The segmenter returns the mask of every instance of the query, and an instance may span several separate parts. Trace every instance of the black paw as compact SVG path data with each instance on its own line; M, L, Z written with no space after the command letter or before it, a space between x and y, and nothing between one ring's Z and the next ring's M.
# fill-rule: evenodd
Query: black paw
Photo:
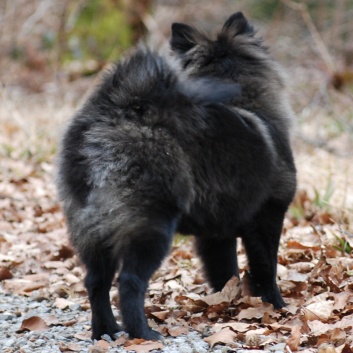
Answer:
M282 297L278 298L274 298L268 299L267 296L262 296L262 300L263 302L267 302L273 304L274 308L275 309L277 310L288 305L283 299Z
M280 293L280 291L276 283L275 282L263 284L257 283L253 280L250 273L250 290L253 296L260 297L261 297L262 301L267 303L271 303L274 307L277 310L287 305L283 299Z
M277 287L276 289L266 293L261 296L263 302L267 302L273 304L275 310L276 309L277 310L282 308L283 307L287 306L287 304L283 299Z
M151 329L150 329L148 333L144 339L151 340L164 340L164 337L158 332ZM146 338L147 337L149 338Z
M116 333L123 331L123 330L119 325L115 323L116 324L108 326L106 325L102 325L99 327L92 327L92 337L91 335L92 340L94 339L99 340L101 339L102 335L106 334L110 336L113 340L115 339L114 336Z
M129 333L129 335L133 338L142 338L146 340L153 340L151 341L160 340L164 340L164 338L161 334L156 331L153 330L149 328L141 332Z

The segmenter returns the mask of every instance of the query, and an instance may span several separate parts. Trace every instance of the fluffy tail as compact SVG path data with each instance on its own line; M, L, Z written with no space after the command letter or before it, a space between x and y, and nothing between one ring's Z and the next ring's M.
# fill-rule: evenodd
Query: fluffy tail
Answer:
M183 98L197 104L218 103L233 103L238 100L241 95L240 87L238 84L223 80L212 78L189 78L179 79L176 73L165 59L157 54L152 52L145 48L141 48L125 61L118 63L116 67L111 72L107 74L100 91L109 95L109 100L120 106L128 106L150 102L159 102L157 103L176 100L183 101Z

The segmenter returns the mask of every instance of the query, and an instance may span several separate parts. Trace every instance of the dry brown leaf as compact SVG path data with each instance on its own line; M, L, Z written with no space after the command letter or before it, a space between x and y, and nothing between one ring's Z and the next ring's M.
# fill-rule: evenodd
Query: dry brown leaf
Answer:
M135 353L147 353L153 350L163 349L164 345L160 342L154 341L147 341L143 340L141 343L133 344L126 346L124 346L124 349L129 351L133 350L137 352Z
M71 285L72 284L80 283L81 281L81 279L73 274L71 273L66 273L64 276L64 280L69 284Z
M152 312L151 315L156 318L162 321L165 321L168 317L170 313L169 309L168 311L162 311Z
M183 326L174 326L176 327L168 328L168 330L167 330L170 336L175 337L182 335L182 334L187 335L189 333L189 329L187 327Z
M61 325L59 326L64 326L68 327L73 325L77 323L79 321L78 319L74 319L66 321L59 321L61 320L57 317L53 315L51 315L46 317L46 321L49 326L56 326Z
M340 344L344 344L347 337L347 335L345 331L343 329L335 328L330 334L330 341L335 343L335 345Z
M192 299L190 294L186 295L188 296L176 296L174 299L177 303L181 305L185 310L190 311L193 313L196 313L204 311L208 306L203 300L199 299ZM194 297L198 297L200 296L196 296Z
M335 329L341 329L345 331L352 329L353 325L353 318L351 314L350 316L346 316L332 324L322 323L323 322L317 320L313 321L308 321L307 324L311 331L311 335L319 336L323 334L327 334L329 332L334 330Z
M294 326L291 331L291 333L289 337L286 342L287 346L292 350L290 351L298 351L299 349L301 334L301 327L297 326Z
M233 276L226 284L222 290L221 292L214 293L204 297L201 300L211 306L212 305L216 305L220 304L224 302L230 303L232 300L236 298L240 291L239 283L239 279L237 277Z
M85 331L77 333L73 336L79 340L86 341L91 340L91 333L87 331Z
M43 268L52 269L64 268L65 267L65 263L61 261L47 261L42 264L42 266Z
M308 276L305 274L300 273L294 270L288 270L286 276L286 280L296 282L303 282L307 281Z
M279 323L276 322L266 325L267 328L268 326L271 330L276 331L291 332L294 326L286 324L281 324ZM296 324L295 326L297 326Z
M325 344L321 344L318 348L318 353L337 353L337 352L334 346L331 344L323 343Z
M287 248L290 249L294 249L303 250L310 249L314 251L318 251L321 250L321 246L320 244L310 243L308 242L288 241L286 245Z
M345 308L346 304L347 304L348 300L352 295L352 294L353 293L344 291L344 292L337 293L333 293L334 301L333 311L339 311Z
M238 332L245 332L249 330L253 329L257 326L254 324L250 324L238 322L231 322L233 323L218 324L218 323L214 325L213 329L217 332L227 327L231 328L233 331Z
M110 347L109 343L107 341L103 340L99 340L95 343L94 347L95 346L105 349L103 350L108 350Z
M39 274L27 275L20 278L13 278L8 280L4 280L4 287L9 291L15 294L26 295L32 291L47 287L49 283L48 278L48 274L41 273Z
M309 273L313 268L314 266L315 265L310 262L298 262L290 265L289 267L294 269L300 273Z
M225 327L225 328L208 337L204 338L204 341L208 343L210 346L210 348L212 348L217 344L221 344L232 345L236 343L235 340L237 337L237 333L228 327Z
M75 303L73 302L63 298L56 298L54 304L57 308L61 309L65 309L69 307L71 305Z
M313 314L316 319L320 319L321 320L326 321L331 317L334 303L332 300L327 300L325 301L318 301L320 302L310 304L305 307L305 312L309 312ZM305 316L308 317L310 316Z
M329 324L325 323L324 323L318 320L314 320L312 321L308 321L307 324L310 329L310 334L314 336L319 336L328 332L334 328Z
M49 327L45 321L41 318L37 316L33 316L29 318L23 320L20 329L16 332L22 332L27 330L32 331L44 331L48 329Z
M353 346L350 344L345 344L337 348L337 353L353 353Z
M103 353L107 352L107 349L101 347L96 345L92 346L89 346L88 352L91 353Z
M120 334L118 338L112 343L113 348L114 347L122 345L125 345L128 340L128 335L125 333L121 334Z
M273 317L279 316L279 314L274 311L273 306L272 304L266 303L261 303L260 305L256 307L252 307L245 309L241 310L239 314L237 315L237 319L239 320L248 319L246 320L255 319L259 319L263 317L264 313L268 313Z
M256 307L260 307L263 303L260 297L247 296L243 296L239 301L238 303L243 303L249 305L247 306Z
M2 266L0 266L0 281L9 279L13 278L13 274L11 272L8 267Z
M82 350L82 348L80 344L76 343L68 343L66 347L67 350L72 351L78 351Z

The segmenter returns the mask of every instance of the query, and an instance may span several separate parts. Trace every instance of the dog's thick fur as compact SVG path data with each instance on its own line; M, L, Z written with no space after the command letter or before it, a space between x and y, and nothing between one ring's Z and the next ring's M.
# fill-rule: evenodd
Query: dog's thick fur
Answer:
M251 28L241 13L230 17L216 40L211 41L192 28L182 24L173 24L172 49L181 59L186 75L181 81L165 59L145 49L140 49L110 72L70 123L63 137L59 154L58 187L72 241L87 269L85 281L92 309L92 338L98 338L103 334L112 335L121 330L113 316L109 300L109 292L115 272L119 270L119 286L120 306L124 328L131 336L158 340L159 334L149 328L144 313L144 297L149 279L166 255L175 231L196 236L196 248L204 263L206 275L212 287L218 292L233 275L239 276L236 255L236 236L242 237L248 255L253 292L280 309L285 304L276 285L277 253L284 215L295 191L295 171L289 139L291 113L283 94L283 81L276 65L269 57L260 40L255 38Z

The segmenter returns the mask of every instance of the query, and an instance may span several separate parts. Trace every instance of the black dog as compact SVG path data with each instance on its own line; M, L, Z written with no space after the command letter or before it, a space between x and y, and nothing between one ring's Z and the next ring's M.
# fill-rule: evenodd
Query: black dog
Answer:
M165 59L145 49L140 49L110 72L70 123L63 138L59 155L58 187L72 241L87 269L85 281L92 309L92 338L98 338L103 334L112 335L121 330L113 316L109 300L109 292L115 272L119 270L119 285L120 307L125 330L132 336L158 340L159 334L148 327L144 312L144 298L149 279L166 255L175 231L196 235L197 249L204 263L207 277L214 290L219 291L233 274L238 276L235 244L237 236L242 236L248 255L254 293L279 308L285 305L276 284L277 251L284 215L295 191L295 170L289 142L289 117L291 113L283 96L283 84L275 64L268 56L260 41L254 37L244 17L236 14L227 21L217 40L211 41L190 27L178 24L173 25L172 49L179 54L188 76L181 81Z

